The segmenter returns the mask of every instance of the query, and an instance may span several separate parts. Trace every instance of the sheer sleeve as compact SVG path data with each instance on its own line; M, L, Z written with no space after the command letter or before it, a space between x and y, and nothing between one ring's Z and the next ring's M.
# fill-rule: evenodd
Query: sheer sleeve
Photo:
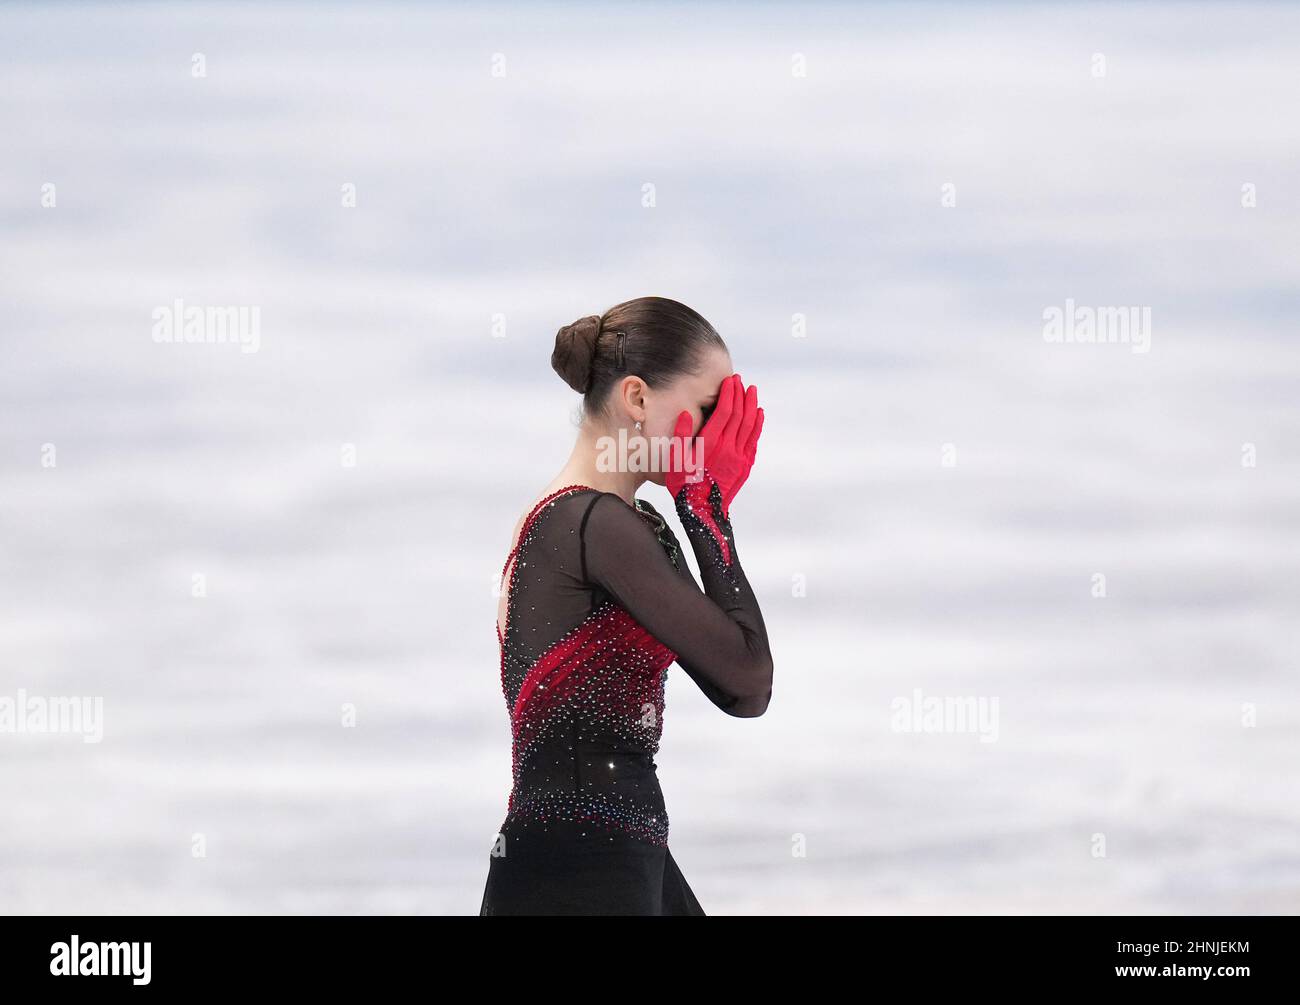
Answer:
M677 660L715 704L733 716L758 716L765 711L772 692L773 662L760 608L739 564L731 530L714 487L715 520L701 521L681 499L677 508L697 558L704 585L703 593L684 565L680 571L669 558L646 519L616 496L605 492L592 501L580 528L583 576L606 591L658 640L677 653Z

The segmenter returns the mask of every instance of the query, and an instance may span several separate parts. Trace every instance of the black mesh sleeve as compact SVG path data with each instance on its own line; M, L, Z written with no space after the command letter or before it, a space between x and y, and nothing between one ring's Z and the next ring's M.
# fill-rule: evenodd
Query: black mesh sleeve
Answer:
M721 709L737 716L757 716L766 709L772 690L773 662L761 611L737 559L731 527L717 506L714 524L726 536L725 548L712 530L679 502L683 525L695 551L704 585L703 593L690 575L674 566L647 520L615 495L605 493L592 503L581 531L586 577L606 591L655 637L677 654L677 661Z

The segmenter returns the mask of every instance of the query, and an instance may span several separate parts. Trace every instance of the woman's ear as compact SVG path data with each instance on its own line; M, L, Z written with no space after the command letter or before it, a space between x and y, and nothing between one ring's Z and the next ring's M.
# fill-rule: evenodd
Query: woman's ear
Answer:
M646 385L642 379L632 374L623 378L620 384L620 399L623 410L633 421L645 421L645 399Z

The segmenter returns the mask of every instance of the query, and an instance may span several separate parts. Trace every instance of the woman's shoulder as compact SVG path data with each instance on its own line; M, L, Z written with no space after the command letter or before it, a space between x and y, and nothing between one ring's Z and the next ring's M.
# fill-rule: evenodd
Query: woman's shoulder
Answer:
M674 566L678 564L678 545L672 531L653 505L640 498L634 498L634 506L616 494L606 492L590 497L580 521L580 538L589 555L595 553L614 557L618 560L647 557L647 548L664 551Z
M671 534L663 517L653 505L644 499L636 497L632 506L615 493L583 485L573 485L546 492L520 519L516 527L516 536L525 525L558 524L577 526L584 531L596 525L624 531L638 531L647 527L660 536L665 532Z
M640 498L634 498L634 505L630 505L616 493L595 491L586 495L580 502L581 518L584 525L589 529L597 527L619 532L639 534L648 529L656 531L663 526L663 519L654 508Z
M513 528L511 538L512 542L519 542L525 533L546 524L571 522L580 518L583 511L603 493L588 486L572 485L546 491L539 497L520 515Z

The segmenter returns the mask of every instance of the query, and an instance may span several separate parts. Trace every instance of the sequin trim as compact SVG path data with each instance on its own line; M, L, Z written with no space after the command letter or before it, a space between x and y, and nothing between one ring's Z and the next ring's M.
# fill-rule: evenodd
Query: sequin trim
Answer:
M724 509L720 488L706 470L704 479L698 482L684 484L674 499L679 516L688 532L694 527L707 532L717 549L717 558L721 566L729 570L733 559L733 540L730 523Z
M641 499L636 499L637 510L653 521L657 539L667 552L674 567L680 569L680 548L676 537L663 518L652 506Z

